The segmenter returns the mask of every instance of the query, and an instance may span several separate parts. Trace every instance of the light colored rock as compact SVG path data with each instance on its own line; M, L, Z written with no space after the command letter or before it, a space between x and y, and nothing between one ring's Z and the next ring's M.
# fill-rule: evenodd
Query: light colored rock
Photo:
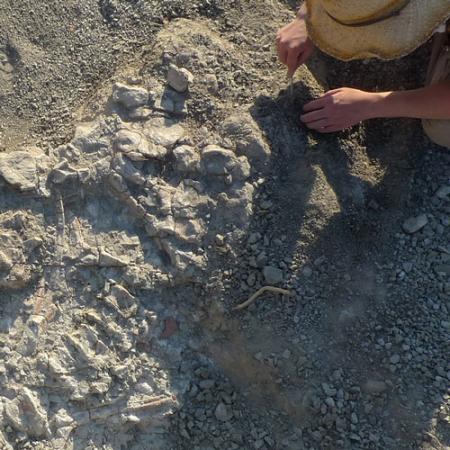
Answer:
M229 174L237 164L237 159L235 154L230 150L224 149L216 145L207 145L202 151L201 158L202 168L205 173L209 175L224 176Z
M126 180L138 185L143 185L146 181L144 176L142 174L134 165L130 160L121 154L117 154L114 158L113 162L113 166L114 170L122 176Z
M145 218L145 227L147 234L151 237L164 237L169 235L173 235L175 231L175 223L173 219L173 216L169 215L161 219L158 218L149 214L147 214Z
M282 282L283 280L283 272L279 269L275 267L271 266L265 266L263 270L263 274L265 281L268 285L276 285Z
M174 235L179 239L184 242L193 244L200 245L205 234L206 234L206 230L205 225L203 221L199 219L187 219L183 220L176 220L174 228Z
M149 121L144 125L143 131L147 138L153 143L167 148L171 148L184 137L186 136L186 131L181 125L166 119L157 118Z
M403 229L406 233L411 234L413 234L419 231L423 228L428 224L428 220L427 215L423 214L417 217L412 217L407 220L403 223Z
M179 188L175 192L172 199L172 212L175 218L180 218L191 219L206 213L206 208L208 200L208 197L201 195L192 187L181 184Z
M12 267L13 265L12 260L10 256L4 252L0 250L0 272L5 272L9 271Z
M184 68L179 68L174 65L170 65L167 76L167 80L170 87L171 87L178 92L182 93L187 91L190 84L193 82L194 78L193 74Z
M0 176L4 178L7 183L23 192L36 190L38 186L37 165L35 157L24 151L17 151L5 154L0 154Z
M11 400L4 399L4 411L6 419L10 426L17 430L25 433L32 437L38 438L49 437L51 433L50 431L46 412L39 399L36 394L26 387L22 387L18 393L15 399Z
M2 431L0 431L0 448L3 450L14 450L12 446L8 443Z
M236 144L236 150L238 154L245 155L253 164L266 163L271 154L269 145L265 141L261 132L253 120L250 114L246 113L239 113L231 116L225 120L222 126L222 133L227 137L231 138Z
M102 121L100 122L90 122L80 123L76 128L74 137L71 142L71 144L74 148L86 153L94 153L105 156L109 152L110 142L110 136L113 131L107 124Z
M233 181L243 181L247 179L250 175L251 167L246 156L241 156L239 157L238 157L235 165L232 170L232 173Z
M173 154L175 158L175 167L177 171L184 172L194 172L198 170L200 165L200 156L198 151L194 147L187 145L177 146L173 151Z
M74 181L78 180L78 173L76 169L70 166L66 160L64 160L57 164L53 169L50 175L51 177L51 181L56 184L61 184L70 181Z
M113 86L113 90L112 97L115 102L123 105L128 109L132 109L140 107L146 105L149 100L149 92L145 89L141 87L130 86L120 83L115 83Z
M157 159L163 159L167 153L167 149L160 145L149 143L143 134L137 131L132 130L122 129L117 134L114 140L114 146L115 150L124 153L131 161L143 161L154 158Z
M124 317L127 318L131 317L135 315L138 309L139 304L137 298L133 296L129 291L120 285L116 284L112 286L111 285L109 295L105 297L105 301L106 301Z
M144 106L140 107L139 107L132 109L130 109L128 115L131 119L136 120L144 120L148 119L151 115L152 114L152 110L151 109Z
M127 265L128 263L118 257L112 255L103 249L100 249L99 255L98 264L101 267L123 267Z
M172 265L177 272L176 274L180 282L183 281L194 281L200 278L199 275L205 268L206 264L206 260L204 255L197 255L192 252L184 251L178 248L179 243L172 242L169 238L161 241L161 244L169 259Z

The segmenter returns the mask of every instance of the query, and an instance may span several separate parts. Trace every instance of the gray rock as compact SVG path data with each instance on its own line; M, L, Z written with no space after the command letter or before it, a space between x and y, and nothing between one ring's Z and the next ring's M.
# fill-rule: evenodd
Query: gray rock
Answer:
M37 189L38 185L37 168L36 159L26 151L18 151L0 155L0 175L4 178L7 183L23 192Z
M0 272L4 272L8 271L12 268L13 264L12 260L9 255L0 250Z
M190 84L193 82L194 78L193 74L186 69L182 68L178 68L178 67L174 65L170 65L167 75L167 81L170 87L171 87L178 92L182 93L187 91Z
M202 154L202 167L204 172L209 175L224 176L230 173L236 165L237 161L236 155L232 151L224 149L218 146L214 145L208 145L203 149Z
M131 109L130 108L128 115L130 119L137 120L145 120L150 117L152 113L151 109L144 106L143 106L135 108Z
M380 394L386 391L387 387L386 383L384 381L374 380L369 380L364 384L363 389L364 391L370 394Z
M283 280L283 272L279 269L275 267L271 266L265 266L263 270L263 275L266 283L270 285L275 285L281 283Z
M434 266L434 271L438 274L442 274L448 276L450 276L450 264L438 264Z
M123 105L128 109L134 109L145 105L149 100L149 92L145 89L141 87L128 86L124 84L120 83L115 83L113 86L113 90L112 97L115 102Z
M215 416L219 421L226 422L230 420L231 416L230 412L228 408L225 404L221 402L217 406L215 410Z
M167 149L160 145L149 143L144 135L138 131L132 130L122 129L117 134L114 141L115 150L123 153L130 159L134 161L142 161L153 158L158 159L163 159L167 153Z
M2 431L0 431L0 448L3 450L13 450L13 447L7 442L5 437Z
M173 90L167 89L160 98L155 101L154 108L157 110L165 111L165 112L173 114L186 115L188 111L185 95L179 93Z
M78 180L78 173L76 169L70 166L65 159L58 164L54 167L50 175L51 181L56 184L62 184L69 181L74 181Z
M419 231L423 228L428 224L428 220L427 215L423 214L417 217L412 217L407 220L403 223L403 229L406 233L411 234L413 234Z
M199 169L200 161L200 156L198 151L194 147L186 145L181 146L177 147L173 150L173 154L175 159L175 167L178 171L185 172L194 172Z
M238 154L244 155L254 164L266 162L270 156L270 148L264 140L261 132L253 120L250 114L246 113L238 113L226 119L222 126L222 133L228 137L235 141Z
M159 145L161 145L167 148L172 147L186 135L186 130L180 125L167 119L157 118L149 121L145 124L143 132L152 143Z
M443 186L439 188L440 189L436 192L436 196L440 199L449 199L450 197L450 186Z
M101 267L122 267L127 265L127 262L117 257L112 255L103 249L100 249L99 256L98 265Z
M10 400L4 399L4 411L6 419L10 426L15 429L36 438L49 437L51 433L49 427L47 415L37 395L27 388L23 386L14 400Z
M138 185L143 185L145 182L145 178L142 174L134 165L129 159L125 157L121 154L117 154L113 161L113 167L116 172L122 176L126 180Z

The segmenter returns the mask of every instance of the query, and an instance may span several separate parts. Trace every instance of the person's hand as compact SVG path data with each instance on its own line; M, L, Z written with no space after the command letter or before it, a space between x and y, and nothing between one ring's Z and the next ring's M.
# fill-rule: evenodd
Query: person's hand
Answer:
M374 106L378 98L378 94L372 93L350 88L339 88L328 92L320 98L305 104L303 108L304 114L299 118L308 128L325 133L336 132L350 127L362 121L375 117L374 112Z
M308 35L306 24L302 12L300 11L295 20L282 28L278 31L276 39L278 56L280 61L288 67L288 77L292 77L298 67L305 63L307 61L314 51L315 47Z

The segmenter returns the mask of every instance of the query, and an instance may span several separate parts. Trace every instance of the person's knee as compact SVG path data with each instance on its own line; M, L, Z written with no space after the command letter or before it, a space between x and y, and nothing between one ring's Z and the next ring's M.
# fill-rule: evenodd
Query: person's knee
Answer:
M439 145L450 149L450 120L422 120L422 126L424 131L430 139L430 140Z

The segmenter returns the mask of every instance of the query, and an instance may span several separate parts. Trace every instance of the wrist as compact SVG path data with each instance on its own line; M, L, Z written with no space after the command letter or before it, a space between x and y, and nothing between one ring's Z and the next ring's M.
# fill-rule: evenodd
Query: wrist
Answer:
M387 99L390 93L388 92L372 92L368 93L367 112L367 119L381 118L388 117L388 110Z

